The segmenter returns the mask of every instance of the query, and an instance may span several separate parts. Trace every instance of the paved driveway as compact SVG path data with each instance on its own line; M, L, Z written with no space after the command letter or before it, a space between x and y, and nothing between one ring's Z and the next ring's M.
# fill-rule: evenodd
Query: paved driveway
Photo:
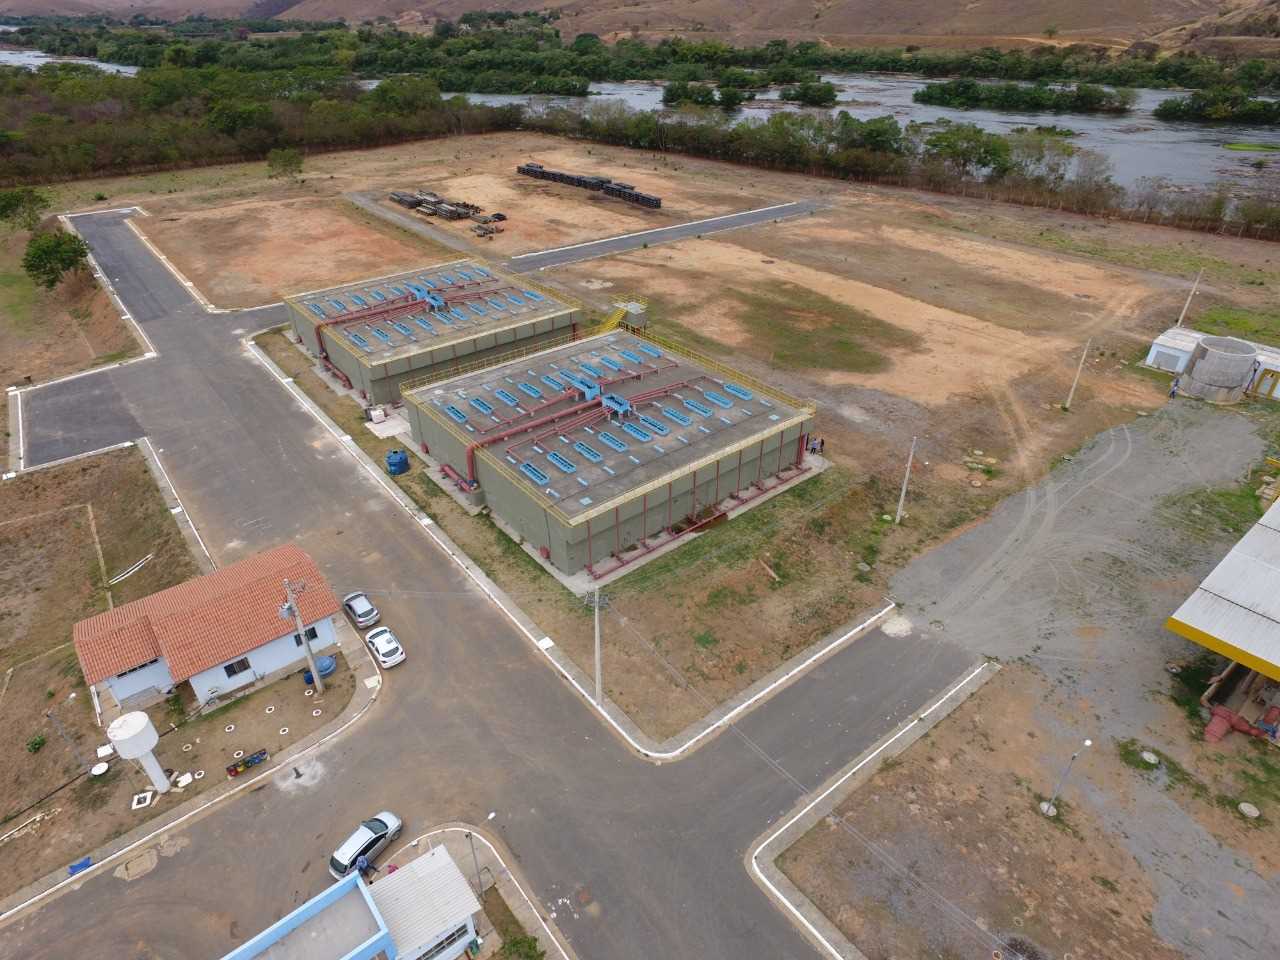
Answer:
M408 835L446 819L486 823L504 837L545 905L566 896L578 907L559 911L557 921L582 958L800 958L815 952L750 880L741 862L748 844L799 798L936 694L973 662L973 654L936 638L863 637L681 762L655 766L628 753L519 635L322 427L241 349L241 334L283 319L279 312L205 314L114 213L74 221L161 356L117 371L25 394L31 454L95 449L107 435L88 414L95 410L124 410L152 440L214 557L222 564L283 541L295 541L313 555L337 591L366 588L404 639L410 659L388 675L385 692L365 720L291 771L171 833L153 870L129 882L105 870L0 929L0 958L57 958L86 955L120 958L217 956L328 885L324 859L357 820L385 806L405 817Z

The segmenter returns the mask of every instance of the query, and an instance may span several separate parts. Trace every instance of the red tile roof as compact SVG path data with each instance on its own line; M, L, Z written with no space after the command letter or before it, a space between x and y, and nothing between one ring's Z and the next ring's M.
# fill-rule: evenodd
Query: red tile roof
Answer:
M87 682L93 684L163 655L174 682L181 682L204 670L238 657L272 640L290 633L292 628L279 617L279 607L284 601L283 580L304 581L307 587L298 598L303 623L310 624L337 613L341 606L315 564L305 552L292 544L277 547L209 574L129 603L77 623L73 629L73 641Z

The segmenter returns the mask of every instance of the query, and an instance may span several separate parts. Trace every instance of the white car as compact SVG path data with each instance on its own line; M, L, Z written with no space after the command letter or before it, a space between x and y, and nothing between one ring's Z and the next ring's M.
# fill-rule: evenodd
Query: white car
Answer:
M329 872L336 879L341 879L353 870L360 856L364 856L370 862L401 834L402 822L397 816L389 811L383 811L361 824L355 831L334 853L329 864Z
M366 643L379 664L384 668L390 668L403 662L406 657L405 651L392 631L386 627L380 627L366 634Z
M380 620L380 613L364 592L355 592L346 596L343 600L343 607L359 629L372 626Z

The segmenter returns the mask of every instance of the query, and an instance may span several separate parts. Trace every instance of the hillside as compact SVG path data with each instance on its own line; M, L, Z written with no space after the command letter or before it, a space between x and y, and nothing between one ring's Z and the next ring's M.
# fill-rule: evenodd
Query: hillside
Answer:
M1231 4L1224 10L1198 18L1154 34L1150 39L1168 49L1185 49L1222 56L1280 56L1280 0L1244 0Z
M289 0L0 0L0 13L80 13L100 11L127 17L139 13L177 17L196 12L227 16L247 13L288 18L321 19L343 17L353 22L385 16L395 19L403 14L429 22L439 16L453 18L471 9L556 10L562 11L561 31L568 37L585 31L607 36L633 32L648 36L700 33L749 41L778 37L825 40L840 44L887 45L914 37L930 37L934 46L968 46L985 41L1016 43L1042 42L1044 28L1053 25L1061 38L1119 42L1219 12L1219 0L1081 0L1067 5L1053 0L869 0L571 0L558 4L553 0L302 0L291 5Z

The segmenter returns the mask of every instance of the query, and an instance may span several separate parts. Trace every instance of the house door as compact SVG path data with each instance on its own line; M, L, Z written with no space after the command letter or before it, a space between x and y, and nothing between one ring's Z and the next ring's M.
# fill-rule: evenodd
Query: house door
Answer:
M1264 369L1260 373L1254 387L1254 392L1256 395L1270 398L1274 396L1278 385L1280 385L1280 373L1274 370Z

